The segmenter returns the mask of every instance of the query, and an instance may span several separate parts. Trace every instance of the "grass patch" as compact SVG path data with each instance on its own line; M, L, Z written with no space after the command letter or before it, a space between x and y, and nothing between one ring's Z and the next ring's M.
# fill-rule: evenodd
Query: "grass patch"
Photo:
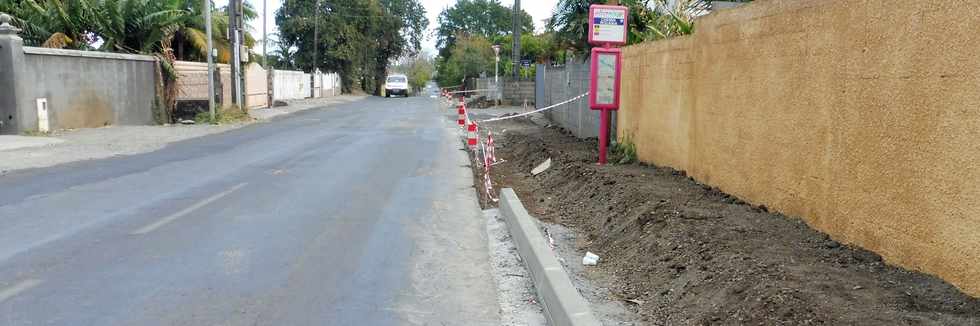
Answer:
M30 130L32 131L24 131L21 133L23 136L42 137L46 137L51 136L51 132L45 132L34 130Z
M194 119L196 123L217 125L224 124L231 124L247 122L254 120L249 115L236 107L235 108L231 108L221 111L217 111L214 119L211 119L209 112L201 112L196 115Z
M629 164L637 162L636 146L632 139L629 135L625 135L621 140L616 142L612 147L612 153L614 157L618 158L617 163L620 164Z

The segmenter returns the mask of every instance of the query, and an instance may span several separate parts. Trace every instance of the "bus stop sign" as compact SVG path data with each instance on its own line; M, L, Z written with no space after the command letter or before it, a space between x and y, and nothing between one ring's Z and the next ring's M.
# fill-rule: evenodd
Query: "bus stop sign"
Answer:
M589 25L588 40L591 45L608 46L624 45L627 43L628 21L628 8L623 6L595 5L591 5L589 11Z

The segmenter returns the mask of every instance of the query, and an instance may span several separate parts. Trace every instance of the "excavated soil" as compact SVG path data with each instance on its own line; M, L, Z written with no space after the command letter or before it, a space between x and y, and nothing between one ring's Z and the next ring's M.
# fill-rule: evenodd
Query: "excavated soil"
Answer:
M514 188L531 213L542 220L564 225L578 233L577 250L597 253L602 258L598 266L587 268L618 299L628 302L648 325L980 325L980 302L935 277L887 265L876 254L837 242L806 225L802 220L767 211L765 206L754 206L686 176L684 172L669 168L637 164L596 166L596 140L580 140L556 128L543 128L521 119L493 123L497 156L507 161L493 166L494 186ZM534 177L528 171L550 157L554 161L551 169Z

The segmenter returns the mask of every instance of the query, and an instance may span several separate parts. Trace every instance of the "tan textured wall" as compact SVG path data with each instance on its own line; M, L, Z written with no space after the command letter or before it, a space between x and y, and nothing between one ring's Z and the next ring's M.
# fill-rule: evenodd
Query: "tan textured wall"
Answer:
M693 177L758 204L801 218L840 240L880 253L888 262L940 276L972 295L980 295L980 114L980 11L965 9L960 1L763 0L737 9L721 11L698 20L697 33L687 38L628 47L625 51L624 104L618 119L619 135L634 135L640 159L685 170Z

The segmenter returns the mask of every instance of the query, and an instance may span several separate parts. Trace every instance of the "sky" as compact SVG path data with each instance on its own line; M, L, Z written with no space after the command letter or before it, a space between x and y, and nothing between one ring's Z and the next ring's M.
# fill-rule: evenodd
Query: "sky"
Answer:
M457 1L455 0L421 0L422 3L426 10L427 16L429 20L429 30L426 34L426 38L423 44L423 50L433 55L437 52L435 48L436 41L432 34L437 26L437 17L442 10L451 6ZM557 0L524 0L521 4L522 9L527 12L533 17L534 21L535 30L540 32L544 29L543 20L549 18ZM253 4L259 14L262 15L264 2L268 2L268 15L266 20L267 24L268 33L273 33L278 30L275 25L274 13L281 6L282 0L246 0ZM252 23L252 33L257 39L261 40L262 23L261 19ZM508 7L513 6L513 0L500 0L501 4ZM228 0L215 0L216 5L220 7L227 5ZM257 44L255 51L261 52L261 44Z

